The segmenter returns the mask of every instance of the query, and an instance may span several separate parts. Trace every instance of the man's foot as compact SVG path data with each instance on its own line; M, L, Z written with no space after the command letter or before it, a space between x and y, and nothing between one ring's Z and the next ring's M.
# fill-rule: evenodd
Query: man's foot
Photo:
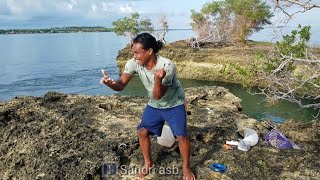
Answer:
M183 180L195 180L196 179L194 174L191 170L190 168L184 168L183 171Z
M142 168L140 168L136 175L136 179L140 180L142 179L151 172L151 171L155 166L155 165L151 163L152 164L147 165L146 163Z

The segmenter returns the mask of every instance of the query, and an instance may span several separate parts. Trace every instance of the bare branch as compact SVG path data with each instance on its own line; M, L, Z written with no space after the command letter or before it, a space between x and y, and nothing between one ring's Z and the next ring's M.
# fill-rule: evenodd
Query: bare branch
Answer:
M306 62L309 63L320 63L320 60L313 60L305 59L295 58L288 56L282 55L282 57L286 59L290 59L292 61Z
M156 24L155 29L155 34L158 40L162 41L165 45L166 43L165 37L168 31L168 22L166 16L167 15L160 15L159 18L155 24Z
M258 89L262 92L258 93L267 96L266 100L273 103L278 100L285 100L294 103L298 104L302 108L309 108L320 109L320 72L319 74L320 66L320 60L316 59L316 56L310 56L309 52L306 47L305 53L306 52L305 58L296 58L291 54L290 56L282 54L280 50L276 48L276 52L272 54L266 59L278 59L278 65L268 75L264 70L257 72L260 76L258 81L265 82L266 86ZM292 65L304 70L300 71L289 70L287 66ZM312 103L302 102L302 99L309 99L315 101ZM307 58L311 57L311 59Z
M275 3L275 10L278 9L283 12L286 16L284 23L287 24L292 18L294 16L299 13L304 13L314 8L320 8L320 3L311 2L313 1L311 0L276 0ZM290 13L289 10L292 9L292 6L296 6L300 8L296 11Z
M284 1L297 5L302 7L306 10L309 10L313 8L320 8L320 4L309 3L312 1L310 0L306 1L292 0L284 0Z

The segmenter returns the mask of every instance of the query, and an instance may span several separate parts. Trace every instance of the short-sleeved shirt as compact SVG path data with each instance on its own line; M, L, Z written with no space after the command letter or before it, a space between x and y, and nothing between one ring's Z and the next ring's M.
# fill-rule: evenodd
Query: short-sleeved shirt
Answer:
M177 76L175 66L172 61L166 58L157 55L157 62L154 68L150 70L146 69L145 65L139 65L137 61L133 58L128 61L125 66L124 73L128 73L132 75L138 74L147 91L148 95L150 98L148 105L154 108L164 109L165 108L171 108L183 104L185 100L185 96L183 88ZM162 85L168 86L167 90L163 96L163 97L158 100L153 98L154 76L155 71L160 70L158 69L165 68L166 74L162 81Z

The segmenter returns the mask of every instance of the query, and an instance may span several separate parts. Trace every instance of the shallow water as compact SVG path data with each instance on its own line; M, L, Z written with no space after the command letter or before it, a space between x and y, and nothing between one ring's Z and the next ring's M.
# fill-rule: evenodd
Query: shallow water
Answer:
M66 93L70 93L94 95L107 95L117 93L99 84L101 73L103 67L113 79L118 78L118 69L115 61L118 51L124 47L127 43L128 39L116 36L113 32L107 33L82 33L60 34L28 34L22 35L0 35L0 52L1 56L0 77L0 101L8 100L16 96L26 95L41 96L50 91L56 91ZM247 90L236 84L180 79L184 87L194 87L210 85L219 85L227 88L234 94L242 99L242 105L245 113L254 118L261 119L270 118L274 121L281 122L291 118L304 121L312 119L312 110L299 110L299 107L294 104L286 102L282 102L278 106L268 107L262 102L262 96L253 96L248 93ZM139 79L135 77L132 81L121 94L145 96L145 91ZM192 35L192 31L170 31L167 37L169 42L182 39L186 39Z
M213 86L221 86L227 88L231 92L242 100L241 104L243 108L244 113L251 117L259 120L270 119L274 122L280 123L285 121L289 119L293 119L301 121L308 121L314 119L312 115L316 116L317 111L310 109L300 109L298 105L285 101L279 102L279 104L275 106L268 106L264 101L264 96L260 95L252 95L253 92L257 92L257 89L253 89L249 91L248 89L244 88L237 84L221 82L204 81L184 79L179 79L184 87L190 87ZM146 91L143 86L139 78L140 77L135 77L121 93L125 95L131 95L146 96Z

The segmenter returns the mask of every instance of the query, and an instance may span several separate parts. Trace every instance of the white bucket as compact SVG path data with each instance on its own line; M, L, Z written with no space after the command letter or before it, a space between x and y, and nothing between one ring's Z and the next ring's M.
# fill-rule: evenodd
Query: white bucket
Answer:
M164 125L162 131L162 133L160 137L157 137L157 140L158 144L163 145L161 146L171 147L175 142L175 138L169 126L168 125Z

